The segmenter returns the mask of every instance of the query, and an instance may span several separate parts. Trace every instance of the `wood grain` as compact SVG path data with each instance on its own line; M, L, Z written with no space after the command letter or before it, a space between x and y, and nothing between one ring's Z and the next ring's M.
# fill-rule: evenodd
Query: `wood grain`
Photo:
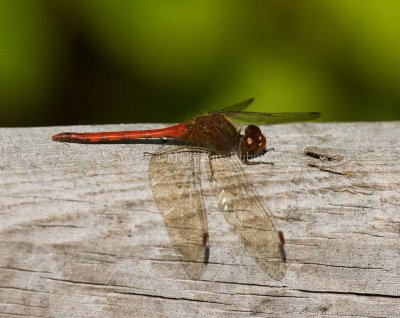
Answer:
M220 212L205 175L203 182L210 238L210 261L202 278L198 281L187 278L175 250L171 247L165 227L153 199L147 174L150 157L142 154L157 149L158 144L108 144L88 145L51 142L51 135L63 131L87 131L155 128L163 125L121 125L0 129L0 317L318 317L400 317L400 122L385 123L295 124L262 127L271 147L276 148L265 156L265 160L274 162L275 166L262 165L244 167L266 207L274 217L278 227L286 236L287 275L279 282L269 278L257 265L229 228Z

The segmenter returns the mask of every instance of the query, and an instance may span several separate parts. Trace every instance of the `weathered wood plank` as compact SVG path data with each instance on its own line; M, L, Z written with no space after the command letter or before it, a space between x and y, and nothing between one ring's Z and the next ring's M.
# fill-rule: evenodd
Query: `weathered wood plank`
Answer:
M162 219L153 200L147 176L149 158L142 153L154 151L158 146L153 144L106 144L98 145L64 144L51 141L51 134L63 131L85 131L151 128L155 125L138 125L83 127L9 128L0 131L0 317L189 317L193 316L242 317L400 317L400 121L387 123L297 124L262 127L275 150L267 154L267 160L275 162L275 166L246 166L245 170L253 180L259 194L286 237L287 271L283 281L274 281L259 268L231 231L219 211L209 185L205 183L205 195L208 214L211 252L209 265L201 280L195 281L188 279L169 241Z

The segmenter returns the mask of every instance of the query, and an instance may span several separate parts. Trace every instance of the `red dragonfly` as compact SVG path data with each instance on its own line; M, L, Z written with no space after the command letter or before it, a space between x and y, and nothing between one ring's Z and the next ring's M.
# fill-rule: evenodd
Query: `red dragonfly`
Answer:
M149 178L155 201L163 217L172 245L178 253L187 274L192 279L200 279L204 272L209 258L209 236L201 183L201 155L207 154L208 159L206 168L218 205L231 229L250 253L255 261L271 278L279 280L284 277L286 269L286 258L283 233L277 230L272 219L256 193L251 181L243 170L242 164L259 164L248 159L258 157L267 152L265 137L257 126L253 125L248 126L243 133L233 123L234 121L261 124L270 124L317 119L321 115L315 112L303 113L271 113L243 112L254 100L249 99L218 111L195 117L187 122L160 129L131 131L88 133L63 132L55 135L51 138L56 141L86 143L127 141L145 138L165 138L172 139L159 148L151 157L149 168Z

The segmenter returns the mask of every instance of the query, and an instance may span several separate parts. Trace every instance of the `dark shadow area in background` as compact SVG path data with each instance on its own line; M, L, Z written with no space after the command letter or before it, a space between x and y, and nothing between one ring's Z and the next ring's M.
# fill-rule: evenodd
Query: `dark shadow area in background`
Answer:
M199 87L194 90L187 90L178 88L174 91L153 86L142 79L135 73L112 60L93 43L93 39L75 24L68 15L58 10L56 6L50 4L49 9L54 27L65 43L66 52L64 52L65 61L60 61L59 73L54 77L55 85L51 97L41 102L40 107L35 107L40 111L13 118L0 118L0 126L4 127L82 125L95 124L143 123L150 122L170 123L181 122L190 117L195 109L214 91L218 90L217 86L207 82L208 87Z

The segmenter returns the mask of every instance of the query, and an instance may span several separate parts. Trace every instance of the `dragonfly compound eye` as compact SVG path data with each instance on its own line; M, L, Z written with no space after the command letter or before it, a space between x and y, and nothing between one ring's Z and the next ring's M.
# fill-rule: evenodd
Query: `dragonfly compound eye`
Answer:
M261 134L261 132L260 128L254 125L248 125L250 126L246 127L245 131L245 135L253 133L254 134Z
M261 155L265 152L266 146L266 139L259 128L255 125L251 125L246 128L245 133L242 140L240 149L242 154L246 153L251 156L256 157Z

